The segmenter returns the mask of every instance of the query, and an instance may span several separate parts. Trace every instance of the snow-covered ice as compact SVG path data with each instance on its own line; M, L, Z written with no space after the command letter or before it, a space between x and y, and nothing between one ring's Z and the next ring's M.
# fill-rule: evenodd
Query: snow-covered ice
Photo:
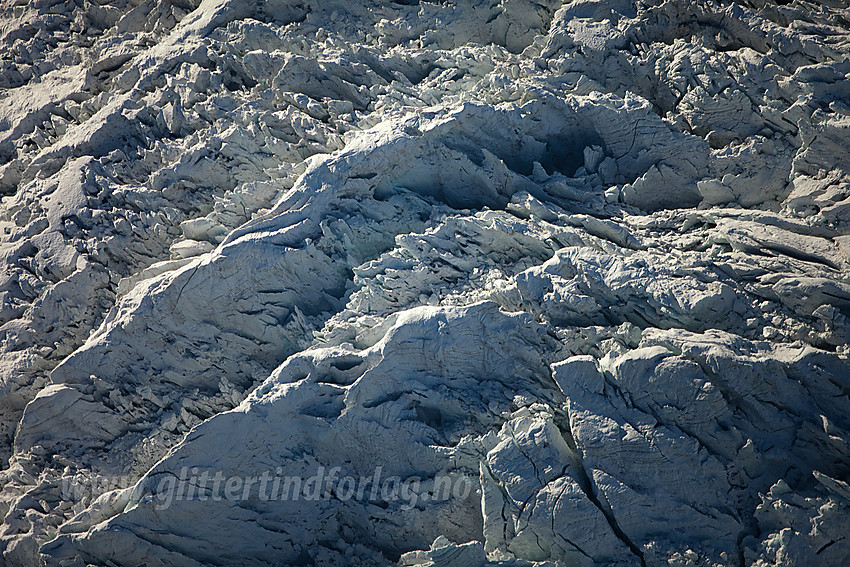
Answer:
M0 482L0 548L3 565L402 565L406 566L557 565L847 565L850 561L850 11L845 2L556 0L429 1L39 0L10 2L0 10ZM266 497L267 477L304 480L302 497ZM377 490L378 478L398 480L402 492ZM341 479L366 482L350 493Z

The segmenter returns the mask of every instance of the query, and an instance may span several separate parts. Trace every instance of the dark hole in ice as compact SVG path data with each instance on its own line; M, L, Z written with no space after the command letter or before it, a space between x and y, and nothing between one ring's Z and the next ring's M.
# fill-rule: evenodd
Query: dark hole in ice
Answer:
M550 176L556 172L571 178L579 168L584 165L584 147L592 145L602 145L600 141L589 140L585 136L569 135L558 135L549 138L546 142L546 153L539 162Z
M438 429L442 425L443 419L442 413L439 408L418 405L415 409L417 418L431 428Z
M360 365L364 361L358 357L353 359L342 359L333 361L330 366L344 372L352 369Z
M334 419L339 417L345 408L345 404L342 396L329 396L326 394L318 396L316 402L302 409L302 415L326 419Z

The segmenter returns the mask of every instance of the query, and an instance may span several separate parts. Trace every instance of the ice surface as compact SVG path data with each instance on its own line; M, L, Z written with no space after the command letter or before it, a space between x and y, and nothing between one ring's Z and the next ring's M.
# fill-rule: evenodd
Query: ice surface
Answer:
M0 547L3 565L606 565L844 565L850 562L850 134L850 15L845 3L555 0L325 2L208 0L87 2L13 2L0 13L0 408ZM313 498L262 498L262 475L307 479L321 471L342 479L416 479L416 498L320 489ZM199 478L215 476L258 484L223 499ZM192 496L172 492L189 470ZM460 490L438 498L443 481Z

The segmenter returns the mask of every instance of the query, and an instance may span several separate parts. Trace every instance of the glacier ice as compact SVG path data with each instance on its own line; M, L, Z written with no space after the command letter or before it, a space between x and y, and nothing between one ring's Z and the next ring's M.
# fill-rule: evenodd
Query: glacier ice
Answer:
M122 0L108 2L38 0L12 3L0 14L0 434L0 552L7 565L658 565L843 565L850 561L850 200L848 158L850 15L844 2L549 0L340 2L201 0ZM299 480L289 499L263 496L280 479Z

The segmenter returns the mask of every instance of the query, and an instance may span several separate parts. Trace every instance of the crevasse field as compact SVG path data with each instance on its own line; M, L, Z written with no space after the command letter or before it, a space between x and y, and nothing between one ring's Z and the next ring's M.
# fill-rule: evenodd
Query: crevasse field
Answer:
M850 13L845 1L415 0L1 0L0 22L0 565L17 567L384 565L451 567L516 566L844 566L850 563Z

